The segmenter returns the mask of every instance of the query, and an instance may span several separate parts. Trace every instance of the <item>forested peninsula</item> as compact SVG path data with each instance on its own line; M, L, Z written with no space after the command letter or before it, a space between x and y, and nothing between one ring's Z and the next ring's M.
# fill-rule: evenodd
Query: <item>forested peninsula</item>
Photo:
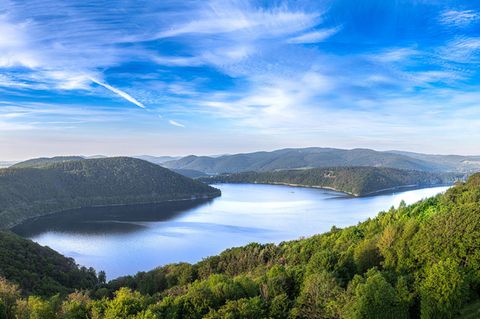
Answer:
M151 203L175 200L183 200L197 198L212 198L221 195L219 190L156 165L139 159L124 157L111 158L51 161L30 163L32 166L22 164L17 168L10 168L0 169L0 229L9 228L27 219L66 210L83 207Z
M355 196L366 196L385 191L391 191L402 188L408 188L432 186L450 184L454 183L458 179L462 178L462 174L450 173L437 173L420 171L378 167L344 167L287 170L282 170L270 172L247 172L232 174L226 174L214 176L207 178L200 178L203 182L218 183L248 183L271 184L278 184L294 186L313 187L330 189L346 193Z

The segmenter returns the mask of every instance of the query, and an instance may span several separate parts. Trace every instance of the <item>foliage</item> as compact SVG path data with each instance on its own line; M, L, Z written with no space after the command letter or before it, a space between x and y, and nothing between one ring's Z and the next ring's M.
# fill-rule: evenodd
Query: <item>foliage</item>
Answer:
M26 293L33 293L45 296L49 296L59 293L65 294L76 289L92 289L96 287L98 283L94 268L87 269L83 267L79 268L73 259L65 257L53 250L47 247L43 247L29 240L20 237L12 233L6 232L0 232L0 275L19 285L22 290Z
M373 167L335 167L333 168L322 168L308 169L286 170L267 172L246 172L234 174L227 174L206 178L200 178L200 180L207 182L244 183L277 184L286 184L286 185L330 188L357 196L363 196L383 191L392 190L403 187L414 187L430 185L439 185L453 182L462 175L447 173L437 173L389 168Z
M91 159L71 161L50 162L44 165L24 168L14 168L0 169L0 228L8 228L30 218L75 208L99 206L153 203L165 201L220 196L220 191L202 183L183 176L154 164L142 160L125 157L116 158Z

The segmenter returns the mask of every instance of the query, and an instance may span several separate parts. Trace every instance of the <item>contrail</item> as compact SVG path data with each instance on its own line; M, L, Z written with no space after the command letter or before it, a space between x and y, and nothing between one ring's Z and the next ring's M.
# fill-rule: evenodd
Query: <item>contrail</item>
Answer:
M123 98L128 101L142 108L145 108L145 105L140 102L125 92L110 85L106 83L101 82L93 78L90 78L91 81L109 90Z
M182 124L173 120L169 120L169 123L172 125L180 127L184 127L186 126Z

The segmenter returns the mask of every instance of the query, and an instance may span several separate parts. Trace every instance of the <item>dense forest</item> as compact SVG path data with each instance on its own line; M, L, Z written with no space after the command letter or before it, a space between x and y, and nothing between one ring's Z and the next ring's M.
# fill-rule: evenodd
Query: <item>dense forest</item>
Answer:
M88 159L73 161L65 161L49 163L31 168L12 168L0 169L0 228L8 228L29 218L75 208L104 205L117 205L162 202L160 201L187 199L198 197L215 197L220 195L220 191L216 189L151 163L137 159L125 157L118 158Z
M117 279L89 291L78 291L69 295L37 296L23 296L16 286L4 280L0 280L0 318L50 318L250 318L336 318L375 319L420 318L424 319L477 318L480 310L480 255L478 247L480 240L480 174L475 174L465 183L458 184L445 193L409 206L404 204L381 213L377 217L344 229L333 227L329 232L304 239L274 244L250 244L244 247L232 248L193 265L184 263L169 265L151 271Z
M67 258L55 251L9 232L4 231L0 231L0 277L8 278L12 282L17 284L22 290L24 294L34 294L45 296L70 293L80 289L93 289L100 283L98 278L94 269L79 268L71 258ZM100 278L105 278L102 272ZM3 295L0 291L0 301Z
M461 175L450 173L436 173L388 168L372 167L338 167L334 168L325 168L294 170L286 170L270 172L248 172L233 174L227 174L219 175L208 178L199 179L206 182L244 183L283 184L301 186L329 188L344 192L356 196L363 196L386 190L390 190L402 187L413 187L438 185L452 183L457 179L461 177Z

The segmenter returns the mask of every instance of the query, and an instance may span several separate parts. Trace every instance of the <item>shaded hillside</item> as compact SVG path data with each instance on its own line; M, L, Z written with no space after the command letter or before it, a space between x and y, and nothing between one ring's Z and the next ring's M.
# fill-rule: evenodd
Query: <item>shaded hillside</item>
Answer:
M340 167L336 168L322 168L298 170L287 170L271 172L248 172L224 175L220 175L208 178L200 179L205 182L242 183L279 184L313 187L328 188L351 194L355 196L363 196L383 191L392 190L403 187L412 187L440 185L454 182L459 176L454 174L422 172L423 171L403 170L388 168L362 167Z
M41 246L29 240L20 237L9 232L0 231L0 277L4 277L20 286L24 293L31 293L43 295L53 295L59 293L65 293L72 292L76 289L92 289L99 283L94 269L79 268L75 263L73 259L65 257L50 248Z
M25 161L19 162L9 167L12 168L28 168L39 167L54 163L63 162L74 161L83 160L84 158L80 156L55 156L57 157L45 158L46 157L30 159Z
M207 177L208 175L200 171L188 169L172 169L172 171L187 177L196 179L197 178L203 177Z
M188 156L174 161L164 162L162 166L175 169L189 169L198 170L210 174L235 173L249 171L269 171L305 168L339 167L358 166L384 167L425 171L442 171L463 172L463 167L451 162L432 161L427 158L423 159L411 157L406 154L401 154L386 152L382 152L366 149L355 149L349 150L326 148L305 148L303 149L286 149L269 152L260 152L219 156L221 157L195 156ZM476 167L480 170L480 162Z
M187 199L198 197L212 197L219 196L220 191L204 184L178 174L154 164L142 160L124 157L117 158L94 159L60 162L45 165L40 168L9 168L0 170L0 228L10 227L26 219L54 212L75 208L102 205L116 205L161 202L161 201Z

